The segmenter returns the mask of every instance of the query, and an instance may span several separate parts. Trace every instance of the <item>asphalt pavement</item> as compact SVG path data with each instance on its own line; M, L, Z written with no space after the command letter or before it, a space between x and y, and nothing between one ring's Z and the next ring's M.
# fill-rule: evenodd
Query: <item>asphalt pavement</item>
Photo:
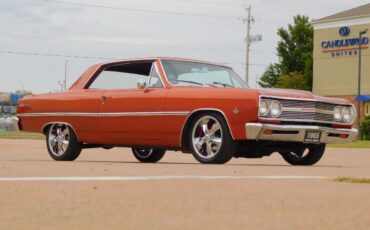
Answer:
M234 159L224 165L200 165L190 154L168 151L160 163L152 164L138 163L128 148L117 148L109 150L99 149L85 149L75 162L57 162L51 159L47 153L44 141L38 140L12 140L0 139L0 229L170 229L355 229L370 229L370 184L344 183L335 180L339 177L370 178L370 149L358 149L328 148L322 160L315 166L290 166L277 154L261 159Z

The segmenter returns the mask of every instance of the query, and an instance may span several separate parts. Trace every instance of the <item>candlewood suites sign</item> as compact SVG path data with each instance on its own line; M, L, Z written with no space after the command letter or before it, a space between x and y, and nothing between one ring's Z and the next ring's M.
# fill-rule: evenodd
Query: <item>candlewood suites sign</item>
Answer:
M321 45L322 51L322 52L326 53L330 53L332 57L349 56L359 55L358 54L359 47L360 43L362 49L367 49L368 47L369 41L369 37L362 37L360 40L360 37L350 37L348 36L352 33L349 27L342 27L338 30L339 34L342 38L341 39L331 40L322 41Z

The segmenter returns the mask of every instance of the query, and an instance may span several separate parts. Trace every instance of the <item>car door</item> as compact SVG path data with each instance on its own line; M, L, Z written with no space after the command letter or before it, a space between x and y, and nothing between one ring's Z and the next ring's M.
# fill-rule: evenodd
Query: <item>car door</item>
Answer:
M67 114L70 113L69 116L63 117L63 120L68 123L74 128L77 133L80 140L87 143L97 143L101 140L101 136L99 132L98 121L97 113L101 102L101 97L104 91L100 90L83 89L83 90L72 91L65 95L64 100L60 100L53 103L50 107L59 108L59 111ZM73 112L76 116L71 116Z
M133 146L134 145L151 145L156 146L165 145L166 141L165 136L165 127L163 117L165 98L167 91L160 79L158 75L155 61L145 62L124 63L106 68L97 78L101 77L111 81L109 78L114 78L114 85L109 88L108 83L104 83L107 89L104 91L98 111L99 117L98 121L103 143L108 144L116 144ZM137 81L142 80L149 86L141 89L137 87Z

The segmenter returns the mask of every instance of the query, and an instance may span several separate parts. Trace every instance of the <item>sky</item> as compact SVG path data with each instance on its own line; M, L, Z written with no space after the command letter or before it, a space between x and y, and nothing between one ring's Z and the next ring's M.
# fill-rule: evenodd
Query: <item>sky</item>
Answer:
M262 34L262 41L253 43L250 49L249 86L256 87L256 80L261 76L268 65L278 61L276 54L276 46L279 39L277 29L281 27L286 28L296 14L300 14L316 19L323 17L367 3L365 0L297 0L293 1L281 0L139 0L132 1L126 0L0 0L0 92L8 92L20 89L32 90L34 93L51 92L61 89L59 82L63 81L66 73L68 87L91 65L113 59L162 56L191 58L228 64L241 76L245 76L245 47L246 27L242 19L247 16L245 7L250 6L254 21L251 27L251 35Z

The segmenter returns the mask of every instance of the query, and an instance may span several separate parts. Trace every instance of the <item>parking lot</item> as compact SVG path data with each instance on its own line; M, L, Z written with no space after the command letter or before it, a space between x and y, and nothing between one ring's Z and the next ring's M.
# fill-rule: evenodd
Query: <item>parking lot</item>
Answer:
M48 155L42 140L18 140L0 139L0 229L67 229L89 228L94 229L149 229L286 229L367 229L370 224L370 184L338 182L336 177L370 178L370 149L358 149L328 148L326 154L317 165L309 167L290 167L278 154L262 159L235 159L224 165L202 165L196 162L191 155L169 152L159 164L139 164L131 154L130 149L118 148L110 150L96 149L84 150L76 162L54 162Z

